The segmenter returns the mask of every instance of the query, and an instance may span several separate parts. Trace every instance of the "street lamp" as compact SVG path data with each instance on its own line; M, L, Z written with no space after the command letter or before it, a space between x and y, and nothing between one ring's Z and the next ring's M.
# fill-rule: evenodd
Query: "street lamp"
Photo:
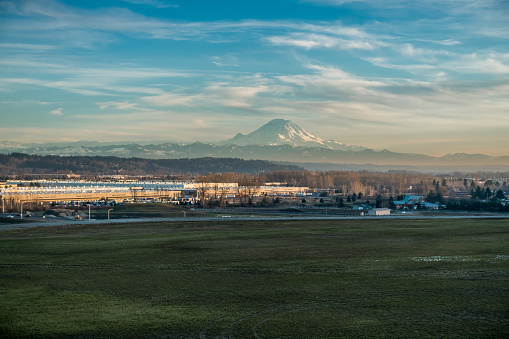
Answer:
M108 211L108 221L110 218L110 211L114 210L112 209L108 209L107 213Z
M25 202L20 200L21 211L20 215L20 219L23 219L23 203Z

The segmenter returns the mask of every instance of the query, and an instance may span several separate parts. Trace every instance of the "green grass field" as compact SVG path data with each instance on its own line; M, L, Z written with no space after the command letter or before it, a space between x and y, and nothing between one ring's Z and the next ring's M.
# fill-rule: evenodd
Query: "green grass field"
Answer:
M29 219L27 220L26 218L22 220L21 219L7 218L0 218L0 225L18 224L24 223L32 221L33 220Z
M219 220L215 222L158 223L114 225L51 227L0 232L0 335L4 337L93 338L393 338L439 337L450 338L500 338L509 336L509 220L479 219L447 220L364 220L336 221L249 221Z

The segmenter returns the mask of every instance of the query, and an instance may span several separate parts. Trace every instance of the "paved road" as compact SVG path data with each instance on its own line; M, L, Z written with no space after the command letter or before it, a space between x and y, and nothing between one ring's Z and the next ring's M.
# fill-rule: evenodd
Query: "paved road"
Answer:
M228 217L203 217L155 218L110 219L90 220L83 220L79 221L73 220L57 220L39 219L41 222L31 222L16 224L0 224L0 231L29 228L58 226L87 224L91 225L112 224L138 223L145 222L181 222L204 221L210 222L213 221L238 221L267 220L275 221L294 220L347 220L370 219L404 219L408 220L423 219L497 219L504 218L509 219L509 214L471 215L443 216L401 215L379 216L354 216L350 217L346 216L298 216L276 217L261 217L257 216L253 217L236 216Z

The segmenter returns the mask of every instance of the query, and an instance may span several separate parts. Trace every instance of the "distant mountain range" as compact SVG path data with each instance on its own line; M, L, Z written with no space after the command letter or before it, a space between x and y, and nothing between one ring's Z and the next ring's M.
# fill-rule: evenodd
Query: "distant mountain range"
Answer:
M15 152L42 155L81 156L115 156L127 158L134 157L152 159L200 158L204 157L254 159L288 162L300 164L307 163L312 164L327 163L333 166L337 164L365 165L406 166L414 166L458 168L462 166L467 166L471 169L481 169L485 166L509 166L509 156L493 157L481 154L471 154L459 153L436 157L411 153L399 153L386 150L375 150L360 146L348 145L332 140L325 140L310 133L289 120L275 119L249 134L245 135L239 133L232 138L215 144L198 142L186 144L178 143L159 143L149 144L115 143L108 144L93 142L78 142L70 144L17 144L9 142L0 142L0 153L7 154Z

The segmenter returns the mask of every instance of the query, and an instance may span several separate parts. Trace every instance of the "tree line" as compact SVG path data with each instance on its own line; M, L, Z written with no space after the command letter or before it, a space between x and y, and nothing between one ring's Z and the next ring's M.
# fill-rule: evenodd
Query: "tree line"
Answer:
M211 173L231 172L246 173L257 173L265 171L286 170L284 169L298 170L302 168L296 166L277 164L269 161L257 160L246 160L234 158L215 158L207 157L203 158L163 159L124 158L112 156L82 156L34 155L19 153L0 154L0 175L4 176L13 175L32 175L67 174L71 173L86 176L111 175L131 175L135 176L146 175L166 175L170 174L191 175L199 175Z

